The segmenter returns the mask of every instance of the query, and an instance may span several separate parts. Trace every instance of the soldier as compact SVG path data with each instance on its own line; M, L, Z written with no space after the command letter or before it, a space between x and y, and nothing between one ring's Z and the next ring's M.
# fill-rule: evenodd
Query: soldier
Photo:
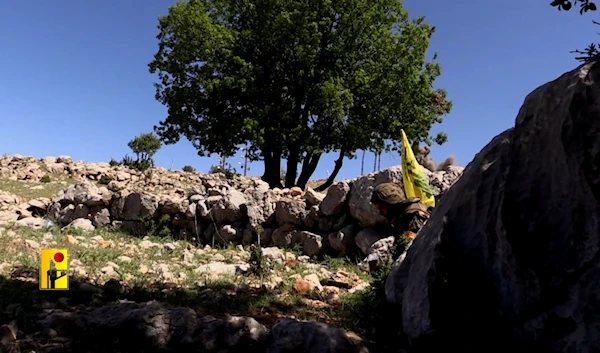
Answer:
M430 215L428 208L420 202L420 198L406 198L402 187L393 183L382 183L375 188L372 194L371 203L377 207L382 215L388 219L391 227L391 232L395 239L395 248L392 254L392 259L395 260L400 254L396 253L402 249L396 248L401 244L413 239L429 217Z

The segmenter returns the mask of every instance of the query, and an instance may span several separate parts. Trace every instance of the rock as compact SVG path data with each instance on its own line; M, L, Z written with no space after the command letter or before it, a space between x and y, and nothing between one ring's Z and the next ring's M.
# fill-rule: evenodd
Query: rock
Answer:
M321 203L324 199L326 195L320 192L318 192L309 187L307 187L304 196L306 200L309 204L313 206L321 204Z
M89 310L69 312L55 310L40 322L43 331L47 328L56 331L57 335L75 340L72 347L74 351L90 350L85 346L91 341L95 342L93 351L164 351L168 350L181 351L204 351L208 352L259 351L267 344L268 330L251 317L228 316L220 320L210 316L199 316L192 308L172 307L157 302L141 303L127 303L111 304ZM122 337L118 340L107 340L106 337L117 337Z
M360 177L353 181L353 184L349 194L349 207L350 213L359 223L363 228L386 223L387 221L384 217L380 215L379 210L373 205L370 202L372 192L375 186L385 182L395 182L403 186L401 166L395 166L376 173L371 173Z
M307 352L316 353L355 353L360 352L360 348L355 345L341 330L337 328L329 327L322 323L306 321L299 321L285 318L278 321L273 327L271 331L272 343L267 349L267 353Z
M152 216L158 208L158 200L156 196L149 193L141 192L130 192L124 191L119 194L115 194L111 203L111 213L115 218L128 221L138 221L148 216Z
M295 282L293 284L292 289L297 293L302 295L306 295L310 294L313 290L318 290L320 284L318 284L303 278L296 278Z
M194 273L199 274L208 274L212 273L233 275L234 274L246 272L250 267L246 264L229 264L222 262L212 262L205 265L200 266L194 270Z
M290 195L293 197L297 196L301 196L303 194L303 190L299 187L295 186L290 189Z
M40 218L28 217L30 218L24 218L16 221L15 224L17 226L21 226L28 227L32 229L37 230L45 228L45 224L44 219Z
M238 240L241 236L242 235L238 236L239 231L230 225L229 226L228 224L221 227L218 232L219 234L219 240L227 242L230 242Z
M271 236L272 242L275 246L282 248L290 246L292 243L294 228L295 226L292 224L283 224L282 226L274 230Z
M70 186L66 190L61 190L53 200L54 202L58 202L62 204L83 204L87 206L93 206L108 205L110 197L108 190L103 190L92 183L86 180Z
M94 226L99 227L107 226L111 224L110 215L110 211L106 208L102 208L102 209L94 214L93 221Z
M288 200L282 200L277 202L275 210L277 224L281 225L288 224L302 225L302 220L304 217L306 207L305 203L301 200L293 199Z
M211 211L217 225L218 226L226 224L230 224L240 220L243 215L242 206L246 204L246 198L241 192L231 189L220 199L213 205Z
M348 205L347 197L350 191L350 184L344 180L333 185L329 188L326 196L323 201L320 205L320 210L323 214L327 216L331 216L339 214L343 212L347 209Z
M263 256L274 261L279 263L283 263L285 259L285 255L283 251L280 249L276 247L269 247L267 248L263 248L261 249L262 253Z
M362 266L367 266L371 270L375 269L380 262L387 259L391 254L392 249L395 240L393 236L388 236L390 237L383 238L376 241L369 247L366 253L367 257L362 261Z
M600 336L600 283L597 279L600 271L600 176L598 165L600 158L600 103L600 66L590 62L538 88L528 95L516 119L515 127L498 135L476 155L461 177L445 195L427 223L414 240L403 261L395 265L386 282L386 296L390 302L402 305L402 327L413 349L419 351L471 351L483 349L482 342L498 351L582 352L587 353L600 351L600 341L587 338Z
M70 228L77 229L87 231L91 231L95 230L95 228L92 224L92 222L88 219L78 218L73 221L64 228L68 229Z
M333 249L338 251L344 254L348 255L352 253L356 247L356 241L355 237L359 232L361 228L357 225L348 225L342 229L337 232L329 234L328 237L329 243Z
M382 236L376 229L368 227L370 228L365 228L359 231L356 236L355 239L356 244L359 248L363 254L369 254L371 246L378 240L382 239Z
M308 256L312 256L320 254L323 248L323 239L320 235L307 231L294 231L292 234L292 243L302 244L303 253Z

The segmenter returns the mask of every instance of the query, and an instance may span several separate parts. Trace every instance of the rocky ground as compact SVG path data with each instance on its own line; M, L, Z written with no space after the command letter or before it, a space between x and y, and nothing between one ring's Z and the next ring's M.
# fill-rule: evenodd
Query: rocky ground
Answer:
M126 300L141 303L154 300L179 306L190 306L204 315L222 316L226 314L250 316L269 328L282 317L303 320L315 320L351 330L360 331L360 314L359 302L369 289L372 278L348 260L328 258L317 261L293 251L285 251L274 247L259 249L261 256L252 261L249 249L241 246L224 248L198 247L183 241L172 241L168 239L136 238L115 230L77 231L64 231L54 228L37 231L24 227L5 227L0 230L0 280L2 323L13 322L17 330L7 330L8 340L13 334L23 350L39 351L46 345L63 348L69 341L55 332L57 328L40 326L40 321L57 310L74 311L79 305L96 306ZM70 290L62 292L43 292L38 290L39 251L44 248L69 249Z
M203 245L194 238L182 239L179 234L162 236L132 235L113 223L95 227L97 219L88 214L77 216L87 201L94 199L94 193L108 185L116 193L149 188L153 194L172 200L180 190L189 190L192 177L183 172L165 173L161 182L131 180L137 172L129 172L127 179L119 177L120 167L110 167L112 181L94 180L97 166L84 164L82 175L76 175L76 163L70 162L70 172L48 173L58 167L48 162L40 171L29 157L6 157L0 184L0 325L0 351L41 352L110 351L132 351L132 346L147 344L141 351L189 349L228 352L255 347L257 352L315 351L316 347L333 352L365 351L371 342L378 317L375 311L377 299L372 283L380 278L358 266L360 257L355 253L332 257L323 253L306 254L306 242L285 247L269 245L260 248L247 244L228 244ZM40 249L68 248L70 283L69 291L48 292L37 289ZM275 190L282 205L323 202L325 194L307 194L301 190ZM44 215L49 206L70 197L83 200L68 214L69 220L50 222ZM349 183L334 187L325 207L341 209L339 201L347 198ZM205 192L209 198L223 199L227 196L218 193L219 182L217 177L216 187ZM257 181L240 179L226 181L243 190L244 183L253 185ZM69 194L83 179L87 186L85 193ZM294 215L296 211L277 203L272 206ZM98 331L117 338L108 340L94 336ZM202 176L204 185L212 186L212 177ZM83 345L88 338L98 342L92 347ZM123 331L130 337L137 337L134 342L123 339ZM7 174L6 159L13 163ZM14 160L27 162L15 167ZM121 213L130 209L126 201ZM158 209L165 206L159 202Z

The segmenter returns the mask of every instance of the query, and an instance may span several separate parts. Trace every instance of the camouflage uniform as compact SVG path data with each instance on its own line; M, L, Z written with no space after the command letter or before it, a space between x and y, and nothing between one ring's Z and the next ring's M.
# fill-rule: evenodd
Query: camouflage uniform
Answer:
M392 183L384 183L379 185L374 189L371 200L372 204L379 203L387 204L388 210L387 217L390 223L391 229L391 234L395 239L395 245L392 254L392 259L396 259L400 254L398 253L409 241L413 239L429 217L430 215L427 207L420 202L420 199L416 198L406 199L403 188L396 184Z

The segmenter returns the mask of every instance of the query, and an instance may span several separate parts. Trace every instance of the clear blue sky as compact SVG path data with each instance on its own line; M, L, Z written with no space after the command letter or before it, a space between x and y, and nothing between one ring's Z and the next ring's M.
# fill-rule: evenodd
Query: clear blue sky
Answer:
M147 67L157 49L157 17L166 13L173 0L82 1L66 0L44 1L7 1L0 1L0 46L2 50L0 57L0 153L31 155L39 158L51 155L71 155L74 159L95 162L122 158L128 151L127 142L139 133L152 131L152 127L165 117L166 108L154 100L154 76L149 73ZM453 153L457 158L457 164L465 166L490 139L512 125L525 96L533 89L578 65L569 50L584 47L597 38L598 28L591 23L595 14L579 15L578 8L565 13L550 7L549 1L487 1L410 0L404 3L412 18L423 14L427 22L437 27L430 46L431 53L437 50L443 73L435 85L447 90L454 105L453 111L433 131L443 130L449 134L449 142L441 146L433 145L432 156L438 162ZM189 164L205 172L217 158L199 158L189 142L184 140L177 145L165 146L154 156L158 165L177 169ZM338 178L356 177L360 172L360 159L346 161ZM336 155L323 158L313 178L327 177ZM382 168L400 163L398 155L383 155ZM365 172L373 170L373 154L366 154ZM252 163L250 174L261 175L262 163Z

